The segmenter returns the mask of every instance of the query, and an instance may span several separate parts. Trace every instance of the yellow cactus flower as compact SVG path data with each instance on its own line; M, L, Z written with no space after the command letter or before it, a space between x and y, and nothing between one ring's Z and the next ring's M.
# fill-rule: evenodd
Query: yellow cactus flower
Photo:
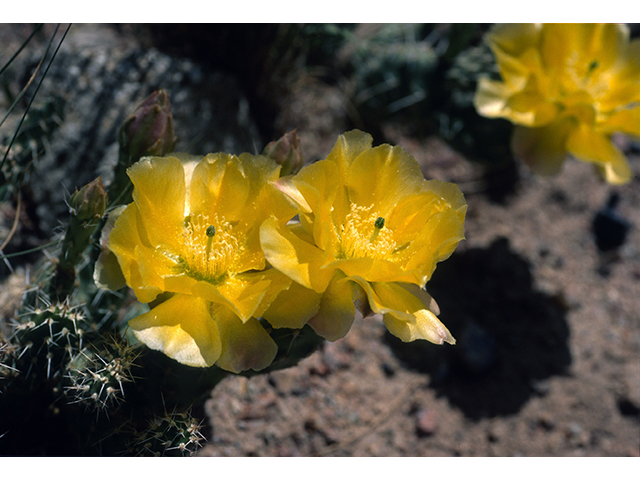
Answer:
M611 141L612 132L620 132L640 137L640 39L629 40L629 30L625 25L607 24L507 24L494 26L486 39L496 58L503 81L496 81L483 78L479 81L474 103L479 114L491 118L506 118L516 125L512 139L512 149L515 155L521 158L536 172L543 174L553 174L558 172L567 153L582 161L593 162L607 181L613 184L623 184L631 179L631 170L623 154Z
M401 148L384 145L373 148L371 135L355 130L341 135L327 158L305 167L296 175L279 179L274 184L300 206L299 222L287 222L272 216L263 223L260 233L261 242L267 261L294 281L288 290L284 290L264 315L269 321L273 318L286 325L288 315L291 326L307 321L318 334L331 341L341 338L349 331L354 320L356 305L366 313L367 307L383 316L383 321L390 332L404 341L425 339L438 344L456 342L449 331L437 318L437 306L423 288L435 269L436 263L449 257L463 237L463 225L467 205L457 185L437 180L425 181L418 162Z
M203 367L215 364L224 369L236 372L252 368L258 371L271 363L278 349L258 319L281 290L288 288L290 280L278 271L266 267L259 240L259 227L264 219L279 212L290 217L294 212L288 201L268 183L278 178L280 167L268 157L243 154L238 157L220 153L199 158L182 155L163 157L146 157L129 168L128 174L134 184L133 201L122 210L108 236L106 261L96 271L96 278L121 283L123 277L141 302L151 303L151 310L131 320L128 324L138 339L147 345L186 365ZM122 273L104 272L114 265L114 255Z

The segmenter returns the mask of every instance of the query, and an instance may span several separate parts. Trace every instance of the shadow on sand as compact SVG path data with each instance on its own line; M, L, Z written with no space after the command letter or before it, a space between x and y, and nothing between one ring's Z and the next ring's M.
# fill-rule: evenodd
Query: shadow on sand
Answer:
M557 299L534 288L529 263L511 249L507 238L497 238L487 249L476 248L454 254L451 258L439 265L427 287L440 306L441 313L439 317L457 339L456 346L437 346L421 340L405 344L388 333L385 338L398 358L410 368L430 374L430 387L470 418L477 419L517 413L532 395L544 395L546 391L544 380L551 376L563 374L572 361L568 345L569 333L565 309Z

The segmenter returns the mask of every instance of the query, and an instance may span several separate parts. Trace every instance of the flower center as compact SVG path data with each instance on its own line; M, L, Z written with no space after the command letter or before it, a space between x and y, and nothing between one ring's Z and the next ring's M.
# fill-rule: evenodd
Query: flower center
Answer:
M202 215L190 216L185 217L183 230L181 236L182 249L180 253L180 265L186 274L199 280L203 280L213 283L220 283L232 273L234 265L244 249L233 230L233 226L224 220L219 218L215 214L212 218Z
M365 207L352 204L350 211L340 229L340 243L337 258L365 258L387 259L394 251L396 244L391 230L385 227L385 219L373 210L373 206Z

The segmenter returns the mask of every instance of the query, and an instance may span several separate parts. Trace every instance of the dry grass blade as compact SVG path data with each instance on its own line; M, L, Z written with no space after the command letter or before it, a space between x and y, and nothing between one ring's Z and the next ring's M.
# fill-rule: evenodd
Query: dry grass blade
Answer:
M53 54L42 76L39 81L33 94L31 97L11 140L8 145L4 156L0 164L0 168L4 165L12 146L20 131L20 129L33 102L43 81L47 74L69 30L71 25L68 25ZM59 26L59 24L52 35L44 55L43 56L43 60L47 55L57 33Z

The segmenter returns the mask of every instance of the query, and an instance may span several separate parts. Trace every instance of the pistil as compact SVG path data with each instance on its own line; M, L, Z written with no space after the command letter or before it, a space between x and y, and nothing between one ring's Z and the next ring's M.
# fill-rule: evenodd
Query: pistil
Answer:
M385 220L383 217L379 217L375 220L374 225L374 231L372 235L369 240L371 244L372 243L376 240L378 236L381 229L384 228Z
M206 247L206 251L205 251L207 262L208 262L212 246L212 244L213 238L216 232L215 226L211 225L206 229L207 242Z

